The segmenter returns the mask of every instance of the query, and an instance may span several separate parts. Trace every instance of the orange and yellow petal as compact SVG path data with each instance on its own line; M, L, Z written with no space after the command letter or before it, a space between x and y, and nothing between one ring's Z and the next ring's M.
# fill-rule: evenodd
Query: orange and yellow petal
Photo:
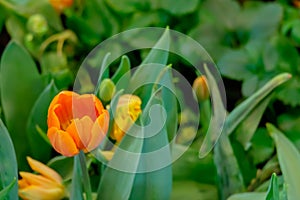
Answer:
M20 176L30 185L34 185L43 187L47 188L56 187L61 187L61 184L51 180L41 175L39 175L27 172L20 172Z
M31 185L31 186L21 189L20 188L18 192L19 196L23 199L34 200L57 200L61 199L65 196L65 192L63 188L45 188L34 185Z
M79 153L79 150L76 145L73 139L67 132L54 128L50 128L48 131L47 135L54 149L58 152L65 156L69 156L67 157L73 156Z
M32 157L27 157L27 162L28 160L29 165L33 171L40 173L40 174L49 179L58 183L62 183L62 179L60 175L57 172L50 168L46 165L38 161L31 158Z

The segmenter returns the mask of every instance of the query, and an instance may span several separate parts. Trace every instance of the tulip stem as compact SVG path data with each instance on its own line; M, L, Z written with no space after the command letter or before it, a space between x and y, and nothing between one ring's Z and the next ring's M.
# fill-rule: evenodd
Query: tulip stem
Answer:
M86 160L85 155L83 151L80 151L79 155L78 155L79 157L80 165L82 172L82 176L83 186L86 196L86 200L92 200L92 192L90 182L90 180L87 167L86 164Z

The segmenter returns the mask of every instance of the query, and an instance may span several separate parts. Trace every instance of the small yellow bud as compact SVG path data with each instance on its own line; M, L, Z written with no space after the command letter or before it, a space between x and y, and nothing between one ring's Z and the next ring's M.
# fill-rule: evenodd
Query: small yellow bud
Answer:
M194 82L192 88L193 86L193 89L199 102L203 101L209 98L209 91L208 89L206 77L202 75L202 76L197 77Z
M101 82L99 90L99 96L101 100L106 101L106 102L111 100L115 93L115 85L111 79L105 79Z
M30 16L27 22L27 27L28 31L35 35L41 36L45 34L48 30L49 29L48 24L46 19L43 15L39 14L35 14L31 16Z

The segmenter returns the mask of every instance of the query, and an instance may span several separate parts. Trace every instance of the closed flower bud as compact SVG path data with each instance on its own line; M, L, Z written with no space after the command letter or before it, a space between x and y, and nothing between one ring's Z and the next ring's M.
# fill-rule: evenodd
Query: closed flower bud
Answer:
M28 31L35 35L41 36L45 34L49 29L47 21L43 15L39 14L35 14L31 16L30 17L27 22L27 27Z
M99 89L99 96L101 100L106 101L106 102L111 100L115 93L115 85L111 79L104 79L101 83Z
M197 77L194 82L192 88L193 86L193 89L199 102L203 101L209 98L209 92L207 84L207 80L206 80L205 76L202 75L202 76Z

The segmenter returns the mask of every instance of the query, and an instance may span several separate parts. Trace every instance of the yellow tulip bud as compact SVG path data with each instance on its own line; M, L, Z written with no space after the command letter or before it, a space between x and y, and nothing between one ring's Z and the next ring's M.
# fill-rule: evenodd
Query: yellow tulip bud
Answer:
M110 101L114 95L115 93L115 85L111 79L105 79L101 82L99 90L99 96L101 100L106 101Z
M199 102L203 101L209 98L209 91L208 89L206 77L202 75L202 76L197 77L194 82L192 88L193 86L193 89Z
M113 130L110 136L118 142L120 142L127 130L132 126L139 116L142 110L141 109L141 103L142 103L139 97L134 95L125 94L120 97L117 106L116 110L116 114L114 118Z

